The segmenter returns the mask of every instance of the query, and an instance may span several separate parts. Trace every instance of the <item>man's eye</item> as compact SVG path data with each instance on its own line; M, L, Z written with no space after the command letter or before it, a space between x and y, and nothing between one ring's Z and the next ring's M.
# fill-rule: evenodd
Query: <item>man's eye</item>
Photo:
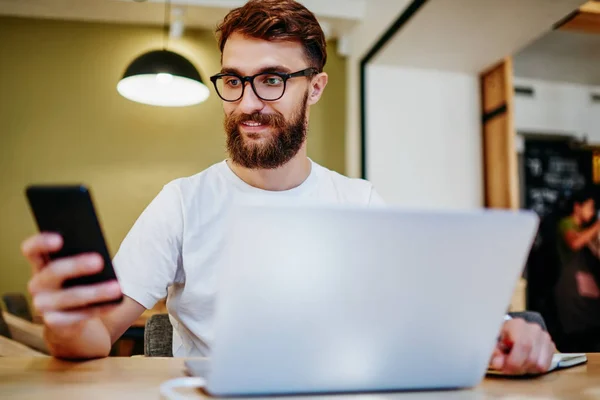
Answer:
M283 83L283 79L281 77L277 76L268 76L263 80L264 84L265 84L269 86L277 86L282 84Z
M224 79L226 85L230 86L231 87L235 87L239 86L240 82L240 80L236 78L228 78Z

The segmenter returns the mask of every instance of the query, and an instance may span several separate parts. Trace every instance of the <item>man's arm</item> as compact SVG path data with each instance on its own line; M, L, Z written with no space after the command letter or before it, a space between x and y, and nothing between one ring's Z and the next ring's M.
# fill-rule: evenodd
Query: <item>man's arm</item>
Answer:
M65 325L67 318L56 318L45 321L44 338L52 355L59 358L76 359L85 359L109 356L112 345L131 325L144 311L144 307L129 297L124 296L123 302L115 308L103 315L85 319L71 326Z
M565 242L571 250L575 251L579 251L584 247L593 239L597 236L600 229L600 221L596 221L592 226L582 231L578 232L573 229L569 229L564 232L563 235Z

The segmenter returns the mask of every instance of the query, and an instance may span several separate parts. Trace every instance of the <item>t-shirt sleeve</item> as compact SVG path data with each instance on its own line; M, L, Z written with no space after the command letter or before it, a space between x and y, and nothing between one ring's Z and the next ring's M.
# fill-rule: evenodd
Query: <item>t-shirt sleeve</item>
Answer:
M567 232L571 230L577 230L577 226L571 218L565 218L560 221L558 229L561 237L564 238Z
M373 186L372 185L368 206L373 207L385 206L386 204L382 197L380 196Z
M177 269L181 261L181 257L183 222L183 215L180 191L176 184L171 183L166 185L147 207L139 217L123 241L113 261L114 267L123 293L148 309L153 307L157 301L167 296L167 288L174 282Z

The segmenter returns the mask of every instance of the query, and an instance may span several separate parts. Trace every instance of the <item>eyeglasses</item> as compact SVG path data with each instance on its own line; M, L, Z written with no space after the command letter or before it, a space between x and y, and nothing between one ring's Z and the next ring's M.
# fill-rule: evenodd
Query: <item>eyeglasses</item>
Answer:
M232 73L222 73L214 75L210 78L220 98L228 102L235 102L242 99L246 85L246 82L250 82L252 88L257 97L264 101L274 101L278 100L284 95L286 87L287 80L297 77L305 77L314 75L318 73L317 68L309 68L292 73L268 72L264 72L250 76L242 76Z

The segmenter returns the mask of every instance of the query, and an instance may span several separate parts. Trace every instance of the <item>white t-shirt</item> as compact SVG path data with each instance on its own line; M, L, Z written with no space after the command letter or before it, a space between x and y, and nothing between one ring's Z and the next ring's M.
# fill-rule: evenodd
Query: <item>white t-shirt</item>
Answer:
M140 216L122 243L113 262L123 293L148 308L152 308L158 300L167 297L167 307L173 327L173 356L208 356L213 338L213 316L216 293L216 275L226 237L226 219L234 204L284 204L307 201L311 203L363 205L382 205L383 201L369 182L359 179L351 179L323 167L311 161L311 172L308 178L298 187L285 191L267 191L250 186L233 173L227 163L223 161L194 176L175 180L167 184Z

